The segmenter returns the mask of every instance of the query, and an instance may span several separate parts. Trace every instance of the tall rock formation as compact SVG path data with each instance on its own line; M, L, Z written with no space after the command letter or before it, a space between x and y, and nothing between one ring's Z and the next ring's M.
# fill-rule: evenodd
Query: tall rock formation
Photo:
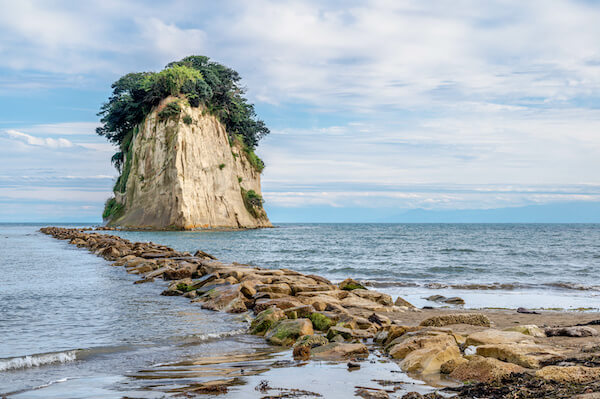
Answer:
M260 170L262 166L252 152L248 151L240 139L231 140L222 123L202 107L191 108L187 102L174 97L170 97L163 100L132 133L132 137L123 143L125 156L122 174L115 187L115 198L109 201L105 215L109 225L130 228L174 229L227 228L248 228L271 227L270 222L262 206L260 179ZM171 110L173 104L178 104Z

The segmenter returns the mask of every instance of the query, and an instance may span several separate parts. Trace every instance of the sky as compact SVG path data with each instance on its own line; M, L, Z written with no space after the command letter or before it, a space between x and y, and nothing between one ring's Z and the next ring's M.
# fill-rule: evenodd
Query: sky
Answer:
M412 220L419 214L429 221L453 217L467 221L484 220L486 212L502 222L537 209L542 221L560 214L567 221L600 221L600 2L579 0L481 1L323 0L288 1L270 0L205 2L192 1L0 1L0 221L98 221L117 174L109 159L116 149L94 133L100 106L110 95L110 85L123 74L136 71L159 71L169 62L194 54L206 55L238 71L258 114L272 130L257 150L267 166L261 178L266 210L274 222L361 221L379 222ZM497 209L515 210L511 217Z

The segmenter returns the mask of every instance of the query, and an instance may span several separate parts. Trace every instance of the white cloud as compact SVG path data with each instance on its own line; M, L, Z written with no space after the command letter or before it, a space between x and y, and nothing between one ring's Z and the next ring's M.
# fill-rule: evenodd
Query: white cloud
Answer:
M33 146L45 147L53 149L71 148L75 145L70 141L63 138L53 139L55 138L43 138L37 137L11 129L4 132L6 136L10 138L27 144Z
M166 63L192 53L203 53L240 71L252 99L275 113L273 134L265 139L258 151L268 164L263 178L267 199L292 206L300 200L338 206L358 200L365 204L390 201L409 206L457 207L556 201L566 198L587 200L586 193L536 193L539 184L560 187L572 183L600 184L600 134L600 52L596 43L600 33L600 6L591 2L560 0L502 1L424 2L415 0L395 1L378 0L341 2L256 0L252 2L234 1L211 4L192 1L165 2L148 6L145 2L108 0L86 2L85 6L69 2L48 3L23 0L5 6L0 17L0 67L12 69L18 78L0 78L0 88L27 87L31 90L57 85L78 87L100 78L104 91L118 75L135 70L156 70ZM71 144L93 156L91 161L75 153L68 163L84 162L98 174L110 174L109 155L114 147L92 139L95 123L41 125L16 129L17 136L4 136L29 147L66 148ZM380 193L382 186L437 184L438 192L413 190L414 198ZM489 184L532 186L530 192L486 192ZM480 194L447 193L454 184L479 184ZM303 191L303 186L318 185L320 194ZM304 118L311 119L300 128L293 121ZM335 191L327 186L352 185ZM34 80L23 77L34 70Z

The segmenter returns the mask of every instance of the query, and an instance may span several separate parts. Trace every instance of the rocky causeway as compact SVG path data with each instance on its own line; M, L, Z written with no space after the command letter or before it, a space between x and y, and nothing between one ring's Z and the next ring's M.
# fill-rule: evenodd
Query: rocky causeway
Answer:
M322 361L346 364L349 371L395 361L403 372L436 388L429 393L402 392L394 385L356 386L355 396L365 398L438 398L447 397L470 398L600 398L600 315L596 313L545 311L539 313L507 310L419 309L400 297L396 298L367 288L359 281L349 278L336 284L318 275L309 275L286 269L270 269L235 263L223 263L201 250L193 254L152 243L132 242L109 233L70 228L46 227L41 232L91 251L140 278L135 284L148 283L160 278L170 282L161 295L182 297L207 310L242 314L248 319L248 334L260 335L272 346L286 348L297 362ZM200 384L178 394L188 396L225 394L232 381L216 380L212 383ZM328 397L308 387L302 390L281 390L273 396L266 381L257 391L266 393L264 397ZM450 303L460 305L460 298L451 298Z

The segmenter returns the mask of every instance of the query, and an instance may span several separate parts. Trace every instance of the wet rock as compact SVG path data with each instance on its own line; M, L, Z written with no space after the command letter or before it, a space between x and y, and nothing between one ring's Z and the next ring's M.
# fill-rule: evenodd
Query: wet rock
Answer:
M546 366L535 373L536 376L550 381L583 384L589 383L595 381L600 380L600 368L593 368L582 366L568 366L564 367L556 366Z
M350 361L347 364L348 369L356 369L360 368L360 364L359 363Z
M368 349L364 344L356 343L342 343L334 342L321 346L317 347L311 350L311 356L313 359L326 360L342 360L354 357L368 357Z
M549 362L557 362L564 358L562 355L551 348L546 347L534 344L518 343L513 344L494 344L477 346L477 354L481 356L495 358L499 360L516 364L526 368L539 368L542 363Z
M515 331L502 331L493 329L490 329L474 333L467 336L465 344L467 347L472 345L476 346L488 344L499 344L520 343L524 342L532 344L534 343L531 337Z
M293 354L294 359L299 360L309 360L311 351L310 347L306 346L302 346L294 347L292 352Z
M452 298L448 298L443 301L445 303L455 305L464 305L465 303L464 299L463 299L459 297L450 297Z
M582 326L574 326L572 327L566 327L546 328L545 331L546 336L550 337L555 336L580 337L598 336L598 331L592 327Z
M517 313L528 314L540 314L539 312L533 311L522 307L518 307L520 308L517 308Z
M315 313L310 314L309 318L311 321L315 329L321 331L327 331L334 323L331 319L324 315L320 313L315 312Z
M436 302L442 302L446 300L448 298L442 295L432 295L430 296L425 298L426 300Z
M519 326L515 326L504 329L504 331L513 331L517 332L534 337L546 337L545 333L542 329L535 325L517 325Z
M296 319L294 320L281 320L272 326L265 335L265 337L269 343L282 346L290 346L294 344L298 338L304 335L311 335L314 333L311 321L307 319Z
M511 363L504 362L494 358L489 358L477 356L473 356L470 360L463 359L456 364L456 367L449 373L451 378L462 381L473 381L489 383L493 382L497 382L501 380L512 373L521 373L526 370L521 367Z
M250 334L263 334L269 329L277 322L285 318L286 316L282 310L274 306L266 309L258 314L251 323L250 330Z
M357 289L366 289L363 285L357 282L357 281L350 278L345 279L345 280L338 284L338 287L343 290L350 291Z
M471 325L489 327L491 323L488 317L483 314L477 313L465 313L463 314L452 314L436 316L424 320L419 324L422 326L426 326L443 327L448 325L459 324L467 324Z

